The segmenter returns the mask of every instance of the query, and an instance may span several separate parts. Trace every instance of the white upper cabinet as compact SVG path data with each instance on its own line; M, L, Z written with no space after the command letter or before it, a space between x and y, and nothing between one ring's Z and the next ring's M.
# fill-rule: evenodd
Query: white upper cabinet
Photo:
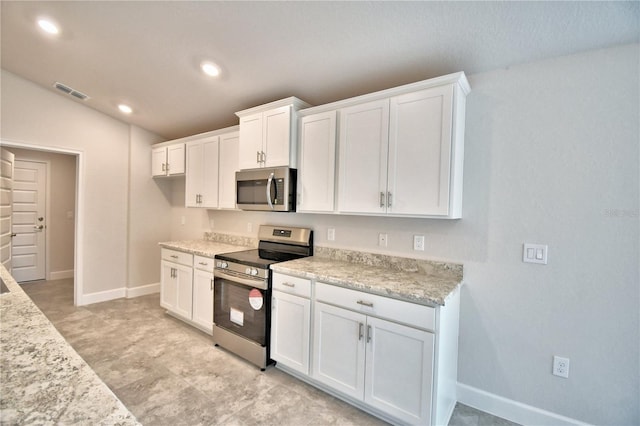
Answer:
M340 138L339 211L346 213L386 213L388 144L389 120L389 99L384 99L365 103L346 108L340 110Z
M219 180L218 207L222 209L236 209L236 197L235 172L240 169L238 168L239 131L234 131L220 135L219 156Z
M152 148L152 177L163 176L183 175L185 172L185 143L163 144L163 145Z
M208 136L198 140L191 141L186 144L187 154L186 164L185 203L186 207L197 207L214 208L218 207L219 140L219 136Z
M300 118L300 134L298 184L298 202L297 211L304 212L333 212L335 207L336 135L336 110L307 116Z
M328 212L361 215L378 215L456 219L461 217L464 138L465 100L470 88L464 73L460 72L304 110L300 125L299 211L312 212ZM338 131L330 133L331 121L324 114L328 114L338 111L337 121ZM326 149L335 149L333 142L337 133L337 170L333 174L332 153ZM337 205L332 206L331 199L337 200Z
M239 169L247 169L284 166L296 167L296 137L297 111L310 105L294 97L285 99L235 113L240 120L239 157L238 161Z
M446 216L450 213L449 208L452 149L452 117L453 85L448 85L390 98L390 124L387 192L387 212L392 214L407 215L423 215Z

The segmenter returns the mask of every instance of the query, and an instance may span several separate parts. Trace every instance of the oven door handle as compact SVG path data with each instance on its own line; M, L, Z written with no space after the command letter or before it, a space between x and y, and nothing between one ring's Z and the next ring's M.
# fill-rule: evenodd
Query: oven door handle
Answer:
M275 210L271 199L271 189L273 182L274 174L272 171L269 176L267 183L266 190L266 194L267 202L271 210Z
M254 279L248 278L231 273L227 271L223 271L216 269L214 272L214 278L219 278L226 279L234 283L265 290L269 289L268 288L268 281L261 279Z

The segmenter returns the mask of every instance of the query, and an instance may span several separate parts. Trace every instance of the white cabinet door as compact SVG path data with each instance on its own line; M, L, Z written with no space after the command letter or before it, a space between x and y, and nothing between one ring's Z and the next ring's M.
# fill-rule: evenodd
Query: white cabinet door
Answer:
M300 121L300 161L298 173L298 211L319 212L334 212L335 187L336 111L327 112L303 117Z
M218 207L218 187L219 139L217 135L200 141L195 141L187 143L185 195L185 205L188 207L195 207L214 208Z
M218 208L235 209L236 205L235 171L239 170L238 164L239 142L239 132L233 132L220 136L219 157L219 197Z
M193 316L192 320L210 334L212 333L213 319L213 273L211 272L198 269L194 269L193 276Z
M166 147L159 148L152 148L152 176L164 176L168 173L166 172L167 152Z
M365 352L365 346L364 329L366 325L366 316L361 314L321 303L316 302L314 315L313 378L345 394L362 400L364 394Z
M219 154L219 138L216 136L210 140L204 141L203 146L202 166L203 170L200 202L200 207L211 208L218 208L218 190Z
M431 406L434 348L434 334L372 317L367 317L366 371L364 399L366 403L410 424L429 424L431 419Z
M263 140L262 147L264 154L264 162L263 167L268 167L289 166L290 162L291 128L291 106L288 105L267 111L263 113Z
M271 336L271 358L279 363L304 374L309 374L310 323L310 300L302 297L292 295L277 291L273 291L272 297Z
M347 213L386 213L389 112L389 99L384 99L357 105L340 110L339 200L338 210Z
M171 145L167 147L167 167L168 175L185 174L185 146L183 142L179 144Z
M263 151L263 122L262 113L258 113L240 118L239 149L239 158L238 163L239 169L249 169L261 167L261 154Z
M394 214L421 215L447 215L449 211L449 203L451 162L452 112L453 86L447 85L395 97L390 100L389 172L389 192L392 198L388 212Z
M176 281L176 303L174 312L186 318L191 319L192 317L193 295L193 269L190 267L176 264L174 267L175 272L174 273Z
M173 311L177 304L177 281L174 277L174 270L175 264L164 260L161 260L161 290L160 305L165 309Z
M203 182L203 174L204 164L202 160L203 158L203 144L199 142L187 143L186 150L186 167L185 190L185 207L199 207L200 195L201 189Z

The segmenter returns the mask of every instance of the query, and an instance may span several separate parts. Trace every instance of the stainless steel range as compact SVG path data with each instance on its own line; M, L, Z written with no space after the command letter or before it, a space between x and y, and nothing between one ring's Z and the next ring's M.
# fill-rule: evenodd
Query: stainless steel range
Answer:
M214 343L244 358L264 370L268 364L274 363L270 358L271 292L271 273L269 266L274 263L305 257L313 255L313 231L309 229L281 226L261 225L258 233L259 241L258 249L215 255L214 282L214 314L213 337Z

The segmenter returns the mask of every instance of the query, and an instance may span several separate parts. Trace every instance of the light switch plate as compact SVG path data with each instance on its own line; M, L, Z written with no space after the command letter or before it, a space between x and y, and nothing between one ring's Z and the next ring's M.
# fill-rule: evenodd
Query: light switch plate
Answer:
M335 239L335 228L328 228L327 235L327 240L330 241L334 241Z
M528 263L547 264L548 260L548 246L539 244L524 243L523 248L523 262Z

